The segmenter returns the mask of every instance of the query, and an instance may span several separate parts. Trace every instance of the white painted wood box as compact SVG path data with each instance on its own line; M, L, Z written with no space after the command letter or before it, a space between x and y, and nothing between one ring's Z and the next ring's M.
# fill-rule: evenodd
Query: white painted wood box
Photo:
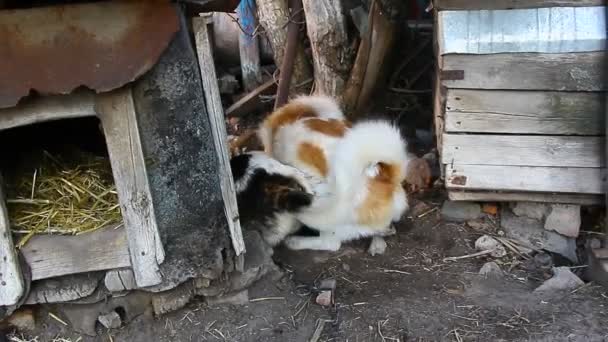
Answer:
M606 43L606 9L599 1L477 1L435 0L436 17L435 48L438 67L434 109L436 131L443 170L450 199L484 201L538 201L588 204L602 202L606 182L605 139Z

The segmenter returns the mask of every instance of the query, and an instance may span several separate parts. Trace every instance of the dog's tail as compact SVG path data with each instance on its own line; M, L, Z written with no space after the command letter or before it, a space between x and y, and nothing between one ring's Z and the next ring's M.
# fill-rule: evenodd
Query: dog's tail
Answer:
M359 202L363 202L369 197L368 209L373 216L379 215L385 217L390 214L383 209L385 209L398 216L407 208L403 189L400 185L404 179L408 161L406 149L406 144L397 128L385 121L365 121L354 125L337 144L331 167L333 173L332 178L338 192L357 196L361 194L366 198L356 198L350 199ZM390 202L394 206L388 210ZM380 215L377 210L381 210L384 214Z

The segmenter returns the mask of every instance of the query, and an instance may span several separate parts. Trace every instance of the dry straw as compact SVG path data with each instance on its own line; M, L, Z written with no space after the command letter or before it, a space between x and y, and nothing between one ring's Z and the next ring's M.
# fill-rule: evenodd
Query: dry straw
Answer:
M119 223L122 219L116 189L112 179L111 170L107 159L85 155L80 156L79 161L64 162L46 152L41 165L31 174L25 174L14 182L13 190L9 186L9 193L11 197L7 200L12 231L22 235L16 247L21 248L34 234L63 234L76 235L90 232L109 225Z

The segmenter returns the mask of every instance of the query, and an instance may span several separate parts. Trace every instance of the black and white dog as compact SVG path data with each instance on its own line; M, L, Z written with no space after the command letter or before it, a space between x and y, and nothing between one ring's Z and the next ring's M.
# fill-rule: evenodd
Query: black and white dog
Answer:
M295 168L281 163L262 152L250 152L233 157L230 162L236 190L240 219L244 227L257 229L268 244L274 247L284 240L288 236L297 232L301 229L301 225L294 215L309 207L313 201L313 194L307 178L302 172Z

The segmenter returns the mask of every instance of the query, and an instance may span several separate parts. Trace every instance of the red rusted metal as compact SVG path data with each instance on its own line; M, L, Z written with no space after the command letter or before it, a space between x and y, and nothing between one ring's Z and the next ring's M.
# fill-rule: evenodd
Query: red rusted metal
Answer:
M176 10L168 1L151 1L141 2L124 1L120 2L104 2L25 9L0 11L0 108L13 106L33 89L42 94L66 94L80 86L85 86L99 92L112 90L134 80L153 66L180 27Z

